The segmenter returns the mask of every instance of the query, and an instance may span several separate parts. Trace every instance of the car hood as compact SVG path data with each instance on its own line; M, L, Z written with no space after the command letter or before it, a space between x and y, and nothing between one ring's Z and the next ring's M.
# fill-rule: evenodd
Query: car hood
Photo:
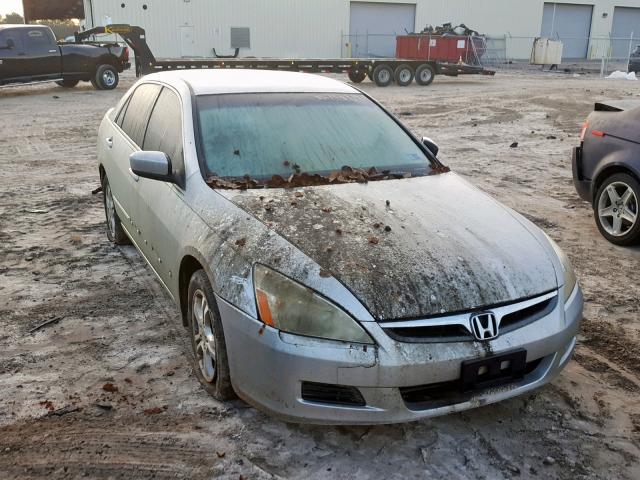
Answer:
M453 173L441 175L355 184L346 184L295 189L219 190L222 195L278 233L319 265L321 276L334 276L351 291L376 319L413 318L476 309L541 294L558 287L555 270L545 248L509 210Z

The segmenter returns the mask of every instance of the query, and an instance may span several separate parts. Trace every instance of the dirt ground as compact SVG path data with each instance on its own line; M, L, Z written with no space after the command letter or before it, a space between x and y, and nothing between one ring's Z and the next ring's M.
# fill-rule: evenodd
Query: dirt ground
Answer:
M128 74L115 92L96 92L87 83L69 91L47 85L0 90L0 478L325 478L640 478L640 248L618 248L606 242L597 231L588 205L580 201L571 183L570 148L577 143L580 125L596 100L640 95L637 83L571 75L507 72L491 77L439 78L431 87L377 88L368 82L361 85L402 118L419 135L427 135L439 142L444 163L539 225L565 249L574 264L586 297L585 316L575 358L557 380L532 394L471 411L409 424L368 427L333 427L293 425L276 420L238 401L221 405L199 386L189 359L189 346L175 307L132 247L115 247L107 243L101 194L90 193L98 186L95 150L97 128L103 115L135 80ZM49 320L53 323L31 332L35 327Z

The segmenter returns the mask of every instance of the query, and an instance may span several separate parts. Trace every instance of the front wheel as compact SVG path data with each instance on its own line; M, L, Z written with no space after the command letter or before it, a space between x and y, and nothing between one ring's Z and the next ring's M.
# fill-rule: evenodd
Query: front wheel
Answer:
M110 65L100 65L97 69L93 79L92 83L94 87L100 90L111 90L116 88L119 82L119 76L118 72L114 66Z
M115 204L111 188L108 180L105 174L102 180L103 200L107 226L107 235L109 240L117 245L121 245L130 243L128 238L121 224L121 221L115 209Z
M639 213L640 183L631 175L624 173L619 173L610 176L604 181L598 190L594 204L594 212L597 226L603 236L609 241L617 245L626 246L640 243L640 217Z
M78 85L79 81L80 80L76 80L62 79L64 80L54 82L58 85L64 88L73 88Z
M196 372L199 380L216 399L224 401L236 398L231 382L225 339L222 324L214 295L208 278L203 270L198 270L191 277L188 290L188 320L194 357L196 364Z

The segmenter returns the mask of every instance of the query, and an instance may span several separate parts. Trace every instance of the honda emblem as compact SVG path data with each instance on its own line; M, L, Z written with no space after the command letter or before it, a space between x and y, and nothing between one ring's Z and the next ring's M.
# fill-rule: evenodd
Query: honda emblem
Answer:
M490 340L496 338L499 333L498 323L494 314L490 312L483 312L483 313L472 314L470 321L472 331L477 340Z

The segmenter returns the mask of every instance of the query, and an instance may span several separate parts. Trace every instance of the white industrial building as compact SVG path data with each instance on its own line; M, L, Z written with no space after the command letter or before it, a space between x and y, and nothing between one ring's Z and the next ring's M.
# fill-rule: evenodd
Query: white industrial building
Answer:
M288 0L83 0L87 27L114 23L128 23L146 28L148 42L157 57L212 57L214 48L222 55L233 53L234 47L240 47L240 56L339 58L349 56L394 56L394 35L423 30L426 25L439 25L446 22L463 23L486 35L509 38L513 56L527 57L531 46L531 38L539 36L558 38L564 42L564 58L600 58L605 49L609 55L625 57L630 47L640 43L640 0L574 0L570 3L557 3L540 0L416 0L412 1Z

